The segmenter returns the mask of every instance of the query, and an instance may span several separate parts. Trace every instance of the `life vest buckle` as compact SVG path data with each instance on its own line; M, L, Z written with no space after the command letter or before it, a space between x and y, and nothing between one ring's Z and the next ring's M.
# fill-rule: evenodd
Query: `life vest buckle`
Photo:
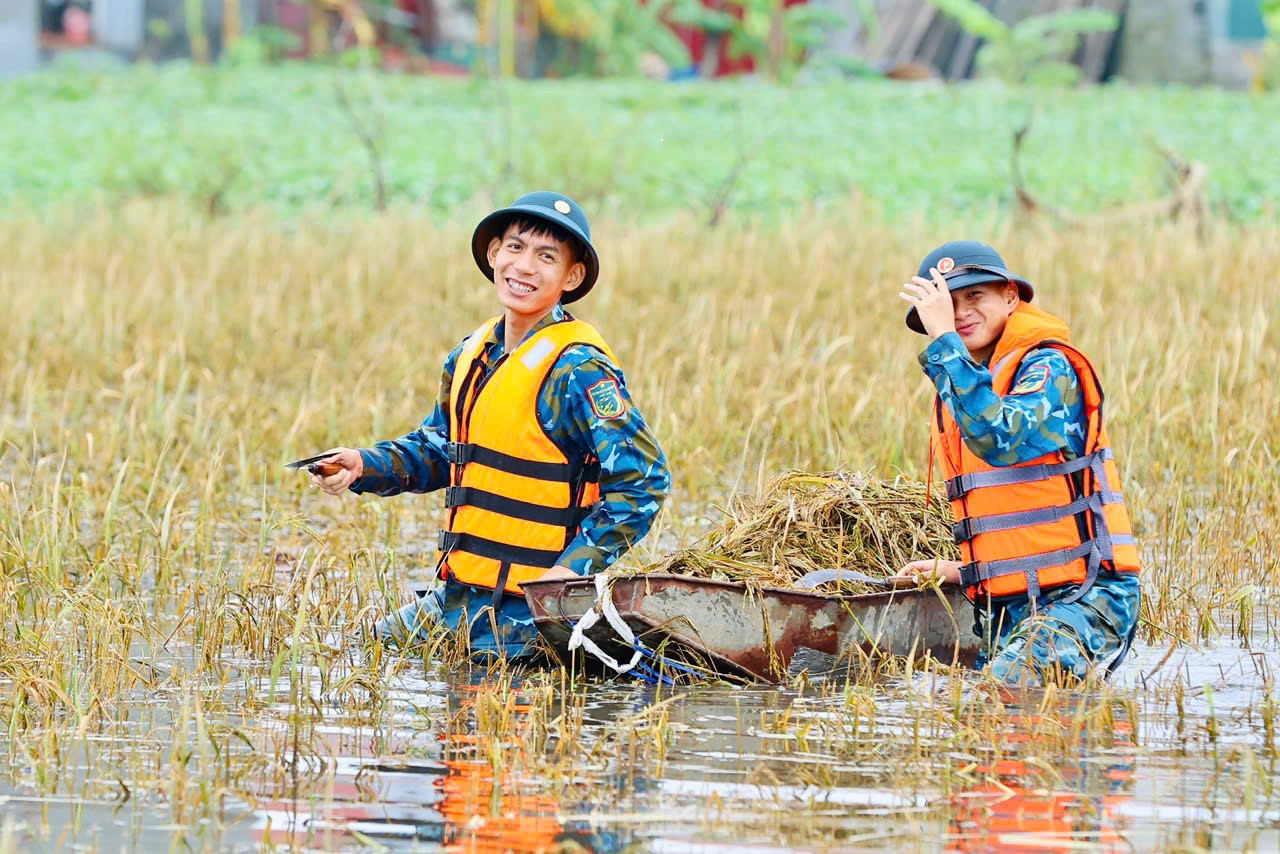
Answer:
M467 464L471 461L473 446L467 443L451 442L447 443L445 448L447 461L452 464L461 466Z
M462 491L464 487L458 486L447 486L444 491L445 507L449 509L462 505L466 502L463 499L464 494Z
M946 493L948 500L955 501L962 498L970 490L964 483L964 475L959 475L946 481Z
M952 524L952 531L954 542L958 544L967 542L973 538L972 521L972 517L966 517Z

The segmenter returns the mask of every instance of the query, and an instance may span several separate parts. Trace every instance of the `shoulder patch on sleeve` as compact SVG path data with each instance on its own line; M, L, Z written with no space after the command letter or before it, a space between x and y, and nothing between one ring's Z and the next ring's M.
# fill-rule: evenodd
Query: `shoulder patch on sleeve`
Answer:
M598 381L587 389L593 413L602 420L614 420L623 417L627 411L627 407L624 401L617 381L611 378L607 378Z
M1049 380L1050 372L1048 365L1032 365L1022 370L1015 385L1008 394L1015 395L1035 393L1043 389Z

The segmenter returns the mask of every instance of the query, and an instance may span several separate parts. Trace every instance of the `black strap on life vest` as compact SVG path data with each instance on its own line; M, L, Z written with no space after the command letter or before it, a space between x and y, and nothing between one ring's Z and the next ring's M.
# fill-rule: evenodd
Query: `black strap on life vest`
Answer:
M597 481L599 476L599 461L580 463L561 463L534 461L514 456L472 443L450 442L446 444L446 454L449 462L456 466L464 466L472 462L507 473L539 480L572 483L581 478L589 482Z
M1095 538L1077 546L1015 558L986 562L976 561L960 566L960 584L965 587L971 587L994 578L1016 574L1026 574L1028 581L1028 596L1038 597L1040 591L1037 571L1067 564L1081 558L1088 558L1090 566L1089 576L1081 587L1081 594L1091 583L1102 561L1108 558L1100 550L1099 541ZM1110 535L1107 540L1114 545L1134 545L1136 540L1130 535Z
M583 519L592 512L593 507L555 508L509 498L505 496L471 487L451 486L445 489L445 508L469 506L526 521L542 524L577 529Z
M442 530L439 535L438 549L443 556L456 551L466 552L505 563L547 568L555 566L561 554L559 550L546 550L515 546L481 537L470 533L454 533Z
M491 606L496 614L501 605L503 597L506 593L505 589L511 568L511 563L507 562L503 562L500 566L492 596L490 602Z
M953 534L958 545L984 533L1044 524L1087 513L1092 523L1092 533L1077 546L1015 558L993 561L974 561L960 567L961 583L967 589L994 578L1016 574L1025 574L1028 598L1035 604L1040 595L1039 571L1064 565L1081 558L1086 558L1086 577L1063 605L1076 601L1091 587L1104 563L1113 562L1115 545L1135 545L1132 535L1110 534L1103 505L1124 503L1123 493L1111 490L1104 464L1114 456L1108 447L1091 454L1060 463L1023 466L960 475L947 482L948 497L961 500L973 489L1033 482L1064 476L1070 478L1086 471L1093 473L1095 489L1065 505L962 519L953 525Z
M1088 469L1113 458L1112 449L1104 448L1094 453L1061 463L1014 466L995 470L969 473L956 476L947 481L947 495L950 500L959 500L975 489L996 486L1003 486L1040 481L1059 476L1064 476Z
M472 387L483 375L486 366L481 358L475 358L471 363L459 386L459 393L456 400L452 401L454 407L453 424L462 426L468 423L470 413L467 406L468 398L475 398L471 393Z
M600 466L598 459L570 459L564 463L529 460L471 442L449 441L444 449L451 468L451 485L446 488L445 500L451 528L458 508L469 506L525 521L562 527L565 531L565 547L577 535L582 522L596 507L579 507L586 484L599 482ZM500 568L495 591L503 590L512 564L548 568L555 566L562 552L517 546L466 533L454 533L444 529L439 536L439 567L443 567L449 552L460 551L500 561ZM465 468L472 463L520 477L567 484L569 488L569 506L561 508L523 501L462 484ZM482 359L474 359L460 387L461 395L455 406L455 427L464 439L469 435L468 424L477 401L487 382L508 357L505 353L487 373L483 373ZM476 391L469 393L474 382ZM495 592L495 603L501 594ZM469 396L471 406L465 406Z
M520 520L562 527L565 532L565 548L576 537L584 519L594 511L596 505L580 506L586 484L599 482L599 460L573 461L563 463L532 461L501 452L473 443L448 442L446 446L446 455L452 466L454 484L446 488L445 502L452 520L458 507L471 506ZM567 483L569 490L568 507L552 507L510 498L499 494L460 485L464 468L473 463L510 474L546 481ZM512 559L516 564L539 565L530 562Z
M1056 522L1070 516L1074 516L1100 503L1095 496L1083 496L1066 505L977 517L966 517L953 524L953 536L957 544L969 541L976 535Z

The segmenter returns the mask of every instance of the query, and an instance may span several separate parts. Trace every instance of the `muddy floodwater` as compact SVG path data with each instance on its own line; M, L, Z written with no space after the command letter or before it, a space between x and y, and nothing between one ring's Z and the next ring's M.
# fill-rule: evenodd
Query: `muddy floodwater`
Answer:
M323 849L408 850L714 851L771 850L1280 850L1280 812L1270 685L1280 651L1221 647L1137 648L1108 696L1062 693L1046 713L1038 691L1004 705L1006 732L965 740L935 707L937 696L951 696L946 677L923 673L846 686L846 674L814 675L785 687L690 686L666 690L628 682L589 682L570 687L546 676L514 676L497 704L505 724L473 707L494 701L482 671L458 679L411 663L388 668L388 689L375 722L338 702L328 706L318 685L303 735L283 687L279 704L237 721L180 721L172 697L138 695L112 730L67 744L81 755L61 781L38 780L38 770L15 761L5 770L3 848L30 837L42 848L94 850L258 849L265 845ZM149 765L181 769L180 727L233 727L236 737L220 741L226 754L202 759L244 769L183 816L161 797L134 795L128 776ZM1107 725L1066 740L1027 738L1028 720L1060 714L1066 722L1103 702ZM226 689L272 679L268 666L241 660ZM521 716L536 717L546 735L529 739ZM961 694L971 703L1000 703L999 698L973 698L968 678Z

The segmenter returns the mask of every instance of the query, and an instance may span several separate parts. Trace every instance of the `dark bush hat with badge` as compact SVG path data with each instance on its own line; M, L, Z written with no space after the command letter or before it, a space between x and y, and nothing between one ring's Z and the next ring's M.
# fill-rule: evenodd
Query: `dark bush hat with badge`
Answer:
M585 277L577 288L564 294L561 303L570 303L580 299L589 292L597 280L599 271L599 259L590 237L590 227L586 216L578 204L563 194L547 191L537 191L521 196L509 206L491 213L480 222L473 235L472 244L473 257L481 270L492 282L494 272L487 259L488 248L492 239L501 237L509 222L517 218L537 219L552 224L568 232L580 242L583 250L582 261L586 269Z
M917 275L926 279L930 278L929 269L936 268L943 276L950 292L974 285L1001 282L1011 282L1017 285L1020 299L1029 303L1034 297L1034 288L1029 282L1009 271L1000 255L990 246L977 241L948 241L928 254L920 264ZM925 330L914 307L907 312L906 324L913 331L924 334Z

